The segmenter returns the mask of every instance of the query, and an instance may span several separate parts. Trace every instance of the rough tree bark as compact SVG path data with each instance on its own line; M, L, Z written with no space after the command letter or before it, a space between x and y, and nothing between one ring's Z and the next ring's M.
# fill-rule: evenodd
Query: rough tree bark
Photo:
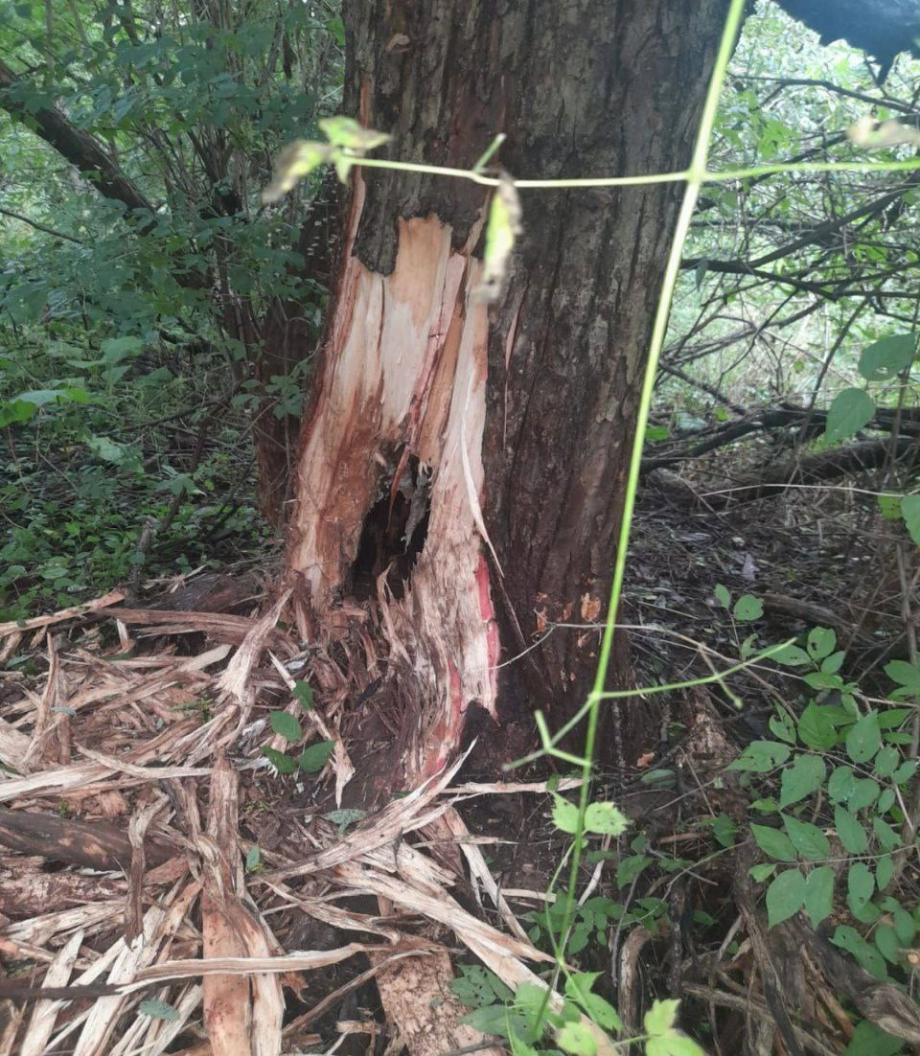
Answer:
M287 567L300 582L298 614L302 634L346 633L350 621L371 618L406 734L390 772L412 777L430 773L458 747L465 713L474 703L496 716L499 704L544 706L557 716L582 702L597 659L597 630L560 628L518 660L553 624L593 624L604 616L644 360L681 189L666 185L622 190L536 191L524 195L524 233L505 293L490 309L477 296L485 196L475 184L366 169L354 173L331 317L305 423L296 477ZM727 4L722 0L679 5L663 0L588 0L562 5L546 0L411 3L406 0L347 0L346 112L393 136L389 157L471 167L498 130L508 134L500 162L518 178L668 172L686 166ZM365 612L351 602L366 596Z

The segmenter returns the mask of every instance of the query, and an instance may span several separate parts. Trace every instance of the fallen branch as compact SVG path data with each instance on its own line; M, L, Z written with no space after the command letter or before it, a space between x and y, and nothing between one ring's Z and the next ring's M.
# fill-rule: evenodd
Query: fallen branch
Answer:
M920 451L920 443L915 437L901 436L895 439L884 439L863 441L822 453L766 467L757 475L750 475L697 494L690 488L676 488L668 486L668 478L660 475L664 471L659 470L654 481L666 490L673 501L684 505L701 504L712 509L720 509L734 504L754 501L780 493L793 484L818 482L878 468L884 465L889 458L904 466L912 466L917 462Z
M124 599L125 595L120 591L114 590L104 595L85 603L60 610L55 613L24 620L16 620L0 623L0 638L25 631L46 627L61 622L86 615L117 604Z
M799 442L818 436L825 431L828 411L784 405L780 407L762 409L738 419L699 430L671 442L656 445L648 457L643 459L643 473L675 465L732 444L751 435L778 430L799 428ZM901 437L920 437L920 408L902 408L900 415L893 408L878 408L875 415L866 428L890 433L896 429Z
M0 845L22 853L105 871L127 869L131 863L132 849L128 834L112 824L104 822L83 822L48 814L0 809ZM163 845L150 841L145 844L146 861L154 865L162 864L176 853Z

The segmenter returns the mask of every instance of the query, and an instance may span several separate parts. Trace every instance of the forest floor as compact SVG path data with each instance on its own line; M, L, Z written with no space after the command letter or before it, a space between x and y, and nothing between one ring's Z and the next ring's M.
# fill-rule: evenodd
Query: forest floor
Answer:
M564 860L568 839L552 825L547 761L506 774L474 750L461 768L367 812L348 798L388 736L386 716L374 716L372 692L350 701L341 656L303 651L265 610L262 584L233 569L151 608L127 608L118 591L81 608L0 627L0 755L11 775L0 784L0 1053L203 1053L233 1050L232 1039L247 1032L283 1035L283 1051L383 1052L394 1020L404 1039L437 1030L430 1023L432 1001L440 1021L466 1004L489 1004L489 984L466 968L462 985L450 990L450 958L469 965L484 963L506 984L532 981L543 967L554 903L544 895ZM776 1024L776 982L812 991L810 1019L788 1024L800 1051L840 1053L852 1040L835 975L839 954L789 921L781 942L766 943L747 875L751 841L742 839L737 790L723 768L751 741L766 736L777 699L796 707L802 680L793 672L764 663L714 682L672 692L660 746L600 779L634 823L626 836L597 846L586 866L569 944L570 961L606 974L598 990L614 1000L629 1031L639 1026L652 997L682 995L693 1011L684 1024L719 1052L739 1052L741 1039ZM633 537L625 614L637 686L687 682L736 665L752 632L758 649L831 626L864 687L883 664L906 654L917 573L893 529L889 540L873 498L846 484L795 489L717 510L651 483L643 491ZM728 466L718 455L684 474L698 497ZM487 1045L471 1026L433 1038L431 1052ZM718 598L752 596L763 606L755 620L737 620ZM305 736L318 748L301 772L286 751ZM916 903L917 875L899 878L905 902ZM202 978L200 957L223 958ZM231 1048L212 1046L216 1029Z

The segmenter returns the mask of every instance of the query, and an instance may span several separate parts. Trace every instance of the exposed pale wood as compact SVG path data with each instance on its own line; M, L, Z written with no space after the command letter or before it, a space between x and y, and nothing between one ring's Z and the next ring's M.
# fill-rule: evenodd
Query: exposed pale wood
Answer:
M215 613L195 611L187 612L170 610L136 609L118 607L111 609L111 615L128 624L148 625L158 628L161 634L202 632L216 638L222 638L235 643L242 643L254 627L255 621L249 618L225 613ZM272 647L287 655L292 655L296 648L290 637L272 627L266 634Z
M236 888L239 852L237 842L237 781L225 758L221 755L217 760L212 774L208 832L209 841L198 840L204 856L204 884L201 900L203 958L209 960L245 957L247 951L245 941L239 930L231 907L237 898ZM252 1003L249 978L245 975L223 974L207 974L203 981L204 1021L214 1056L247 1056L251 1055Z
M472 1045L482 1045L482 1056L502 1056L504 1050L498 1045L488 1046L481 1031L460 1022L468 1011L457 999L450 987L454 977L450 956L446 950L442 950L393 963L381 962L377 976L377 985L387 1017L396 1027L401 1039L415 1056L433 1056Z
M94 901L109 901L124 896L126 882L117 878L81 875L67 870L53 873L29 872L24 875L3 875L0 879L0 911L4 916L18 920L38 917L45 913L52 913L76 905L81 906ZM20 864L17 860L6 863L15 867Z
M469 296L479 280L480 264L469 256L478 226L460 251L453 249L454 232L434 217L399 221L398 248L392 275L374 273L349 254L324 359L325 366L298 470L296 508L289 563L305 584L317 620L330 608L356 557L364 518L376 499L381 479L391 485L374 452L385 461L403 448L436 470L431 482L428 540L412 574L411 593L399 602L381 586L378 598L391 649L414 667L417 728L406 764L412 775L423 777L436 772L458 747L465 708L472 699L494 714L498 637L477 519L483 477L481 455L485 400L487 318L485 305ZM303 637L310 637L316 625L301 625ZM352 213L352 239L361 192Z
M57 623L76 618L116 605L126 597L123 592L115 590L88 602L59 611L55 613L19 621L9 621L0 623L0 637L28 630L44 628Z
M53 1032L56 1019L62 1008L62 1003L41 998L34 1006L23 1040L19 1056L44 1056L46 1044ZM54 961L49 967L42 985L50 987L65 985L68 981L84 937L83 930L77 930L61 948Z

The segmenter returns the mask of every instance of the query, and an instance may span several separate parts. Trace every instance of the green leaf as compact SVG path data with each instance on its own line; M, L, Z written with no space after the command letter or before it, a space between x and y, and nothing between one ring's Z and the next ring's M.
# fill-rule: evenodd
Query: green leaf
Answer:
M850 953L860 965L876 978L883 981L888 978L884 960L875 948L865 941L854 928L848 925L838 925L830 942Z
M751 809L763 814L776 813L779 809L778 803L771 797L761 798L752 801L750 805Z
M750 659L758 650L757 637L756 633L747 636L741 643L739 652L742 659L745 660Z
M834 802L844 802L849 799L856 787L856 780L854 771L848 766L838 766L832 773L828 783L828 794Z
M485 237L482 279L477 291L478 295L486 301L494 301L500 293L516 240L521 231L521 208L518 194L511 179L502 178L491 199Z
M868 837L864 828L854 815L844 807L837 805L834 812L835 827L838 836L844 848L851 854L862 854L868 849Z
M338 115L333 117L318 120L318 125L320 129L332 145L348 148L352 150L363 152L370 150L385 143L391 138L388 134L361 126L355 119L346 116Z
M756 620L762 617L764 609L762 601L758 598L749 594L744 594L736 602L733 609L733 615L736 620L740 622L748 622Z
M876 883L878 891L882 892L887 888L894 876L894 862L891 855L885 855L879 857L876 862Z
M902 946L906 946L910 945L916 933L917 926L910 914L899 905L896 904L888 910L892 913L893 923L899 942Z
M300 769L306 773L315 773L321 771L332 754L336 743L332 740L324 740L316 742L305 749L299 757L298 762Z
M544 987L531 983L521 983L513 995L515 1009L525 1014L528 1018L530 1029L537 1029L538 1017L544 1013L545 1007L546 991ZM570 1021L578 1018L577 1013L568 1001L566 1001L561 1020ZM495 977L494 985L499 986L504 985Z
M22 400L15 400L8 402L0 402L0 427L5 427L9 425L28 421L36 415L38 409L36 405Z
M796 740L796 735L795 724L786 712L779 712L771 716L768 724L770 731L777 738L790 744L794 744Z
M901 846L902 842L900 835L880 817L874 817L872 821L873 830L881 848L886 852L891 852Z
M326 30L330 33L340 47L344 47L346 42L346 34L343 20L339 17L334 17L326 21L325 26Z
M831 708L811 702L803 711L798 724L798 735L805 746L821 751L832 748L837 742L837 734Z
M618 864L616 877L618 886L624 887L632 883L634 879L640 875L651 862L651 859L644 855L640 854L623 858Z
M526 1035L527 1027L526 1019L522 1016L509 1010L505 1004L493 1004L488 1006L478 1008L462 1018L461 1022L472 1026L481 1032L487 1034L492 1034L502 1037L507 1037L510 1029Z
M714 595L719 604L726 609L730 608L731 604L731 597L727 588L722 584L717 584L714 589Z
M876 404L864 390L855 388L846 388L834 398L828 411L825 435L828 441L837 442L853 436L875 416Z
M820 756L809 754L798 754L791 764L783 769L781 780L780 806L785 807L797 802L816 791L823 783L826 777L826 765Z
M101 459L114 465L124 465L135 457L135 452L133 448L116 442L105 436L88 435L85 442L90 450Z
M711 819L706 819L711 826L713 834L717 842L723 847L728 848L734 846L737 829L735 822L725 814L721 814Z
M708 270L709 262L706 258L701 258L697 263L694 272L696 290L699 291L701 287L707 271Z
M758 846L771 858L781 861L794 861L796 856L794 847L788 836L780 830L751 823L751 831Z
M879 713L879 726L884 730L896 729L908 720L914 713L914 709L910 707L902 707L900 708L889 708L884 711Z
M334 152L332 159L334 168L340 183L347 186L348 180L348 176L355 163L355 159L350 155L339 152Z
M877 713L872 711L852 725L846 736L846 748L849 756L855 763L864 763L873 758L881 746L881 734Z
M627 828L630 820L611 802L595 802L588 805L585 817L585 826L588 832L617 836L621 835Z
M179 1012L172 1006L160 1000L151 998L140 1002L138 1009L141 1014L159 1020L173 1022L178 1021L180 1017Z
M837 637L834 629L815 627L809 633L807 639L807 649L810 656L817 661L822 660L833 652L836 645Z
M472 1008L481 1007L498 1002L511 1002L515 996L514 991L499 980L494 973L478 965L460 965L459 970L461 974L451 982L450 987L462 1003Z
M822 665L822 670L807 673L804 677L804 681L809 687L817 690L836 689L842 688L843 682L839 675L825 672Z
M512 1028L508 1032L508 1038L511 1048L512 1056L540 1056L537 1050L530 1045L521 1037L517 1031Z
M262 863L262 857L260 848L256 845L249 849L245 857L245 869L247 873L252 873L257 872L261 869Z
M656 785L660 787L672 787L675 783L675 771L671 769L656 769L644 772L639 779L642 784L651 785Z
M574 1056L595 1056L597 1049L597 1041L590 1029L583 1022L568 1022L556 1033L556 1040L562 1050Z
M830 844L824 833L814 824L800 820L792 816L783 815L784 826L794 847L802 857L813 862L827 858L830 853Z
M804 906L806 883L805 878L799 869L793 868L779 873L767 888L766 899L769 926L772 927L790 918Z
M918 767L918 762L915 760L907 760L899 766L892 776L892 779L896 785L902 785L909 781L915 773Z
M272 182L262 191L262 201L267 205L278 201L295 186L298 181L331 159L333 153L329 145L305 140L297 140L285 148L276 160Z
M553 801L552 818L555 825L560 831L570 834L577 833L579 811L577 806L553 792Z
M804 907L814 928L832 914L835 877L833 869L828 866L820 866L812 870L806 878L804 902Z
M851 910L855 915L859 916L871 899L875 889L875 876L865 863L860 861L853 864L849 868L847 881L848 897L848 904Z
M826 657L821 663L821 672L825 674L835 674L839 672L842 666L846 655L844 651L839 651Z
M274 711L270 713L270 724L273 731L290 742L297 742L303 735L302 730L299 722L295 716L283 711Z
M890 925L881 922L876 928L873 936L876 946L889 963L898 964L900 960L899 947L900 945L894 928Z
M54 389L32 390L20 393L12 399L16 402L28 403L34 407L40 407L67 398L67 390L58 388Z
M915 544L920 545L920 496L916 495L904 496L901 501L901 513L909 534L912 540Z
M343 808L330 811L324 814L323 817L337 825L340 834L345 832L349 826L361 820L367 816L367 811L359 808Z
M680 1001L676 999L654 1000L651 1008L644 1016L645 1033L653 1037L663 1035L673 1030L676 1024Z
M729 770L759 773L767 773L788 760L791 753L789 745L773 741L760 740L751 742L744 750L739 758L735 760L728 766Z
M693 1040L681 1032L674 1030L660 1036L651 1038L646 1042L646 1056L706 1056L705 1051Z
M567 995L581 1006L593 1021L607 1031L622 1031L623 1024L615 1008L603 998L591 992L591 988L600 973L577 972L566 979L565 991Z
M810 664L811 660L807 652L796 645L788 645L773 654L771 658L776 662L784 666L796 667Z
M313 706L314 695L311 686L306 682L299 680L295 680L293 695L304 711L309 711L313 710Z
M848 809L854 812L869 806L877 800L879 793L879 786L877 782L869 778L855 780L855 786L848 802Z
M890 522L900 520L902 515L901 510L901 496L888 494L878 494L876 498L877 503L880 514L883 519Z
M771 876L775 871L775 865L771 863L758 863L750 868L749 873L756 882L761 883Z
M901 686L914 690L920 695L920 670L914 665L905 661L894 660L885 665L884 670L888 677Z
M900 754L895 747L887 746L883 746L879 751L874 760L874 769L876 774L883 778L891 777L896 770L900 762Z
M903 1050L903 1041L881 1029L866 1019L858 1024L845 1051L844 1056L898 1056Z
M132 336L124 336L122 337L110 338L102 341L100 347L103 363L107 365L113 365L128 357L135 357L143 350L143 343L139 338Z
M900 372L910 366L914 357L916 340L913 334L908 333L888 336L877 341L867 347L860 356L858 367L859 373L868 381L887 381L896 378Z
M262 747L261 754L269 760L279 774L289 774L294 772L297 768L297 764L295 760L287 756L283 753L269 747Z

